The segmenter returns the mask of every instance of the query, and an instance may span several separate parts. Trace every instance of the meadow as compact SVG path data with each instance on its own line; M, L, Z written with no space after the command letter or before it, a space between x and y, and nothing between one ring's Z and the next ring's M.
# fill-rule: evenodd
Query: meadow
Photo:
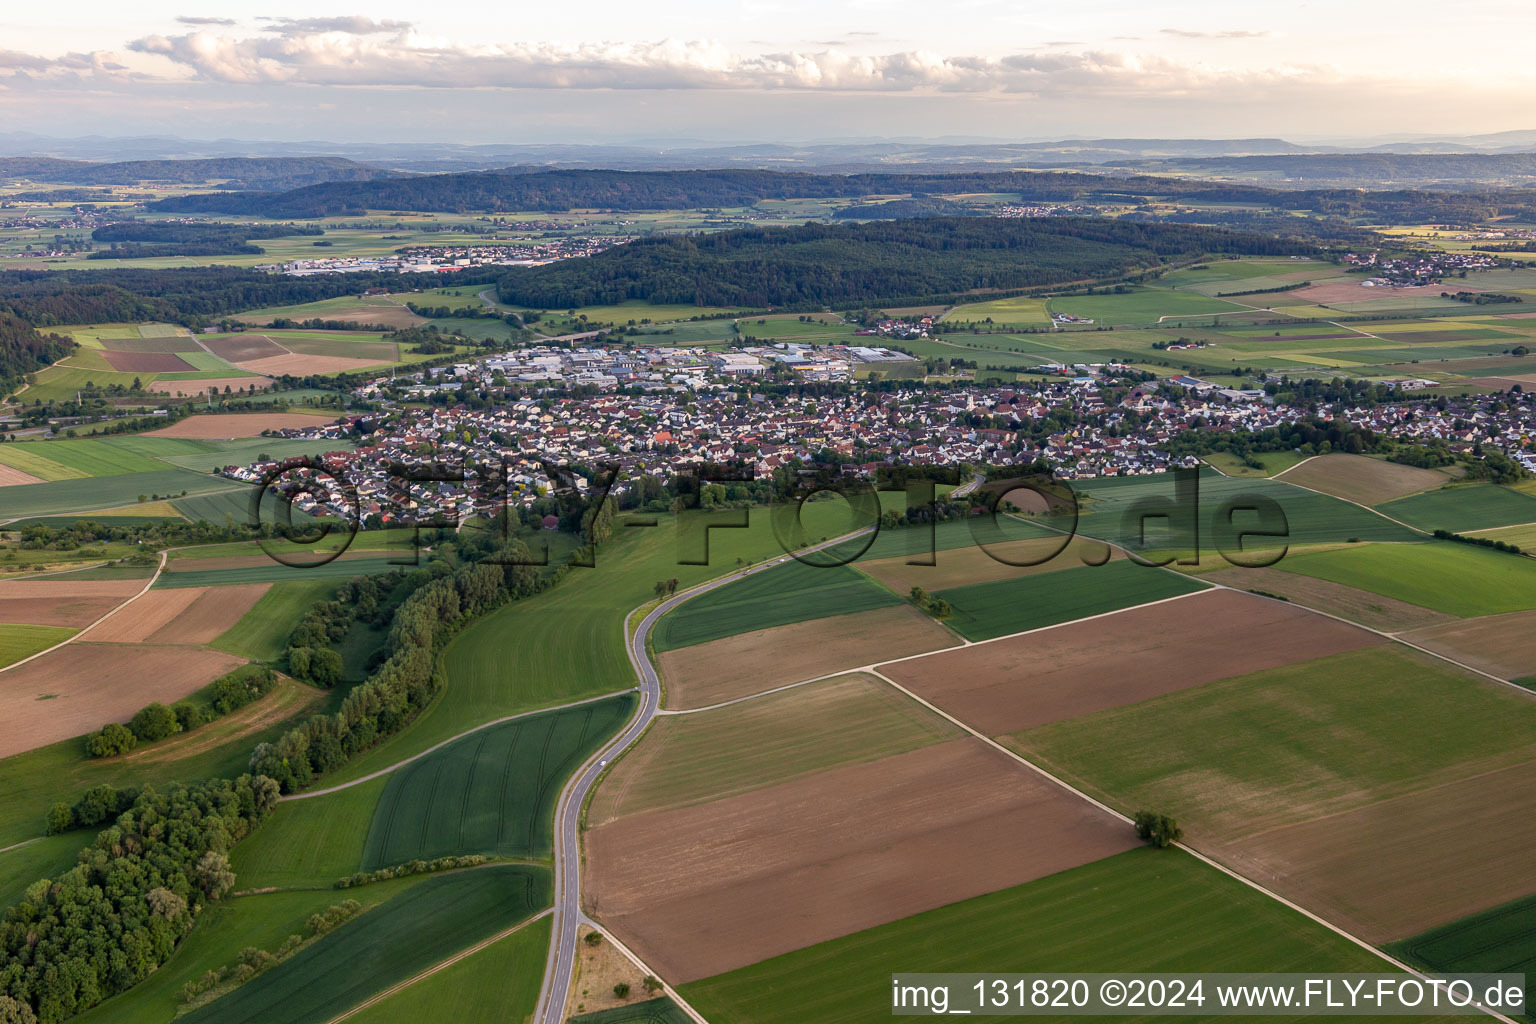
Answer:
M823 567L792 561L697 596L679 606L660 621L652 635L655 650L664 651L756 630L838 614L868 610L898 604L901 598L847 566Z
M985 972L1005 963L1029 971L1097 971L1111 964L1119 971L1383 971L1389 968L1377 957L1267 897L1176 850L1137 849L1007 889L957 903L682 986L681 994L710 1020L776 1024L876 1024L890 1019L890 974L901 965L933 972ZM1148 926L1149 921L1177 921L1180 941L1170 943L1168 929Z
M1481 616L1536 607L1536 563L1521 557L1456 542L1430 542L1407 545L1354 545L1288 556L1275 565L1276 569L1326 580L1461 617Z
M1163 318L1189 317L1193 319L1203 315L1248 312L1252 307L1194 293L1163 288L1129 286L1125 293L1060 297L1047 300L1047 309L1052 315L1065 314L1092 319L1096 326L1112 325L1156 324Z
M631 693L602 701L507 722L472 734L392 774L374 813L364 849L363 870L372 870L413 860L472 854L523 859L544 859L552 854L555 803L563 780L622 726L634 712L638 698Z
M970 641L978 641L1091 616L1206 589L1205 585L1179 574L1118 559L1102 566L1082 566L942 590L933 595L949 602L955 610L949 624Z
M1536 497L1510 488L1492 485L1461 485L1403 498L1380 505L1380 511L1426 531L1439 529L1460 532L1532 523L1536 523Z
M494 866L429 878L325 936L308 949L225 996L180 1018L190 1024L211 1021L227 1024L319 1024L473 944L502 930L549 904L552 879L545 869L526 866Z
M388 778L378 778L334 793L283 802L255 833L232 850L231 861L240 889L327 887L361 869L365 840L379 800L388 784Z
M122 507L139 503L141 496L177 497L184 491L190 496L237 489L243 494L245 487L232 487L232 481L187 470L166 468L154 471L95 478L73 479L5 487L0 495L0 519L36 517Z
M1047 311L1045 299L1032 297L1015 297L961 305L954 308L942 317L945 321L966 322L989 322L1001 324L1022 324L1041 327L1050 323L1050 316Z
M1048 770L1124 811L1157 806L1176 816L1194 841L1217 840L1310 819L1532 758L1536 705L1509 688L1481 680L1396 644L1270 669L1011 734L1006 742Z
M64 626L0 623L0 668L38 653L64 641L78 631Z

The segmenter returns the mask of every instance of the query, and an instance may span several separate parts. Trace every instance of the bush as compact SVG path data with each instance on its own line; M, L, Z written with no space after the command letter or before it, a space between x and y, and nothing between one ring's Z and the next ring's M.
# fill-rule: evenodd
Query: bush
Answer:
M137 736L127 727L118 723L110 723L97 732L89 735L86 744L87 754L91 757L108 757L124 754L132 750L137 745Z
M628 983L620 982L613 987L614 995L620 999L626 999L630 992L630 986Z
M328 647L314 649L310 660L309 671L309 680L317 684L329 688L341 681L343 673L343 662L339 653Z
M135 714L129 725L130 730L140 740L146 742L154 742L179 732L181 728L174 710L156 701Z
M253 702L271 691L276 683L276 675L271 668L259 665L247 665L236 669L212 683L212 706L218 716L227 715Z
M180 701L172 707L181 731L191 731L208 723L211 719L206 708L199 704L189 701Z

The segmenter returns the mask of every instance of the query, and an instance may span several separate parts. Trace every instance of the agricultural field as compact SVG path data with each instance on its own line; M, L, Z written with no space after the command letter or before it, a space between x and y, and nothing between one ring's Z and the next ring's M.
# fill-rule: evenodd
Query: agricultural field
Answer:
M688 1024L693 1020L667 997L596 1012L583 1014L570 1018L569 1024Z
M1202 579L1212 584L1279 598L1374 629L1390 632L1404 631L1455 620L1451 615L1327 580L1271 568L1226 567L1201 575Z
M3 500L1 516L17 519L120 508L141 503L139 498L174 498L185 492L189 497L233 489L231 481L184 469L165 468L149 472L138 472L104 477L75 479L9 486L0 491Z
M1195 292L1177 291L1168 288L1128 286L1126 293L1060 297L1048 299L1045 307L1051 315L1064 314L1092 320L1096 326L1153 325L1161 321L1186 317L1193 319L1204 317L1207 323L1212 315L1249 313L1254 306L1208 297Z
M1457 533L1499 527L1536 523L1536 498L1511 488L1492 485L1461 485L1388 502L1379 507L1383 513L1426 531L1442 529Z
M228 568L195 569L163 573L156 584L156 588L209 587L227 587L237 585L289 582L299 580L340 579L363 575L388 573L400 568L401 555L380 555L366 554L356 558L341 557L316 566L296 567L264 557L260 563L250 558L251 563Z
M561 782L621 727L634 711L638 698L628 694L563 710L547 712L483 729L393 773L375 812L364 849L363 870L373 870L410 861L469 854L539 860L552 854L555 803Z
M62 642L75 634L77 630L63 626L0 622L0 667L4 667L32 656Z
M389 780L385 776L333 792L282 802L259 830L234 848L230 861L242 889L331 887L337 880L361 871L366 838L379 801Z
M629 814L687 807L806 777L842 764L865 763L961 737L960 730L871 676L853 673L700 714L668 716L657 720L639 744L615 763L597 791L587 813L588 827L597 827Z
M281 657L286 648L289 635L299 619L312 605L333 598L338 583L333 579L284 580L270 584L257 602L236 622L223 633L210 641L213 646L253 660L271 662Z
M1037 539L1006 541L985 546L978 544L935 552L932 565L910 563L924 560L901 557L859 560L857 567L897 593L908 594L914 585L933 592L962 586L1067 570L1084 565L1096 565L1124 557L1124 553L1096 541L1059 535Z
M1205 589L1205 584L1182 575L1120 559L1101 566L1081 566L937 591L933 596L949 602L955 612L949 624L965 638L974 642L1117 611L1123 608L1184 596Z
M1280 474L1279 478L1287 483L1322 492L1365 505L1376 505L1423 491L1434 491L1450 481L1446 474L1357 455L1334 453L1309 459ZM1387 514L1416 525L1420 524L1388 511Z
M1122 852L1137 840L1123 824L1043 779L972 737L929 745L872 761L840 765L808 776L695 805L626 815L587 832L588 880L583 896L591 912L658 972L675 983L693 981L810 945Z
M1274 566L1278 570L1317 578L1460 617L1472 617L1536 608L1536 565L1529 559L1470 545L1448 542L1427 542L1409 545L1361 544L1288 556Z
M809 620L828 615L870 610L900 603L897 596L847 566L824 567L792 561L707 592L689 600L661 620L653 634L655 650L665 651L766 628Z
M1257 453L1253 455L1254 460L1260 463L1259 467L1252 466L1230 453L1220 452L1201 457L1203 461L1227 477L1273 477L1295 466L1302 458L1299 454L1288 452L1269 452Z
M237 413L189 416L169 426L146 433L145 437L166 437L210 439L256 437L264 431L324 425L335 421L335 417L328 413L287 412L283 413Z
M1387 949L1408 962L1441 973L1466 972L1499 972L1524 973L1527 977L1527 1007L1536 988L1532 981L1536 971L1536 896L1527 896L1484 912L1439 927L1422 934L1391 944Z
M1430 625L1403 634L1402 639L1504 679L1519 680L1536 674L1536 648L1529 641L1536 627L1536 612L1522 611Z
M225 1024L321 1024L473 944L497 934L536 912L550 901L550 875L545 869L528 866L492 866L427 879L330 933L309 948L225 996L180 1018L191 1024L212 1020Z
M709 1019L778 1024L825 1021L841 1024L877 1024L890 1018L889 977L895 964L921 964L924 971L985 972L1000 963L1027 965L1031 971L1095 971L1112 962L1117 970L1147 972L1202 971L1385 971L1391 969L1371 953L1254 890L1177 851L1135 850L803 949L681 987L681 994ZM1170 941L1168 930L1144 927L1148 919L1179 921L1178 941Z
M959 638L931 617L910 606L890 606L869 611L835 615L741 634L658 653L655 658L665 686L664 703L670 708L697 708L888 659L956 646Z
M967 322L984 322L1038 326L1048 325L1051 321L1050 315L1047 311L1047 300L1039 298L1017 297L957 306L942 317L944 321Z

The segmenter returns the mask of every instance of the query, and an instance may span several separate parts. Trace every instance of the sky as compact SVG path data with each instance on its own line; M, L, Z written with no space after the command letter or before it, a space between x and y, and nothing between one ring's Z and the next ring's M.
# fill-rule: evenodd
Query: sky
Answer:
M854 138L975 136L1019 140L1072 137L1281 138L1315 142L1534 129L1536 5L1526 0L1467 0L1457 5L1411 0L1169 2L994 0L704 0L435 4L375 0L366 7L327 4L77 3L10 5L0 15L0 131L52 135L176 135L188 138L484 143L797 142Z

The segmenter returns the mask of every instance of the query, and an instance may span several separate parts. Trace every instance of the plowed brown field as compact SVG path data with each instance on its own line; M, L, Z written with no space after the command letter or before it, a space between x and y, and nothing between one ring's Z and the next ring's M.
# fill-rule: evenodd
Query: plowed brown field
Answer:
M1384 643L1380 636L1283 603L1227 590L1214 590L1171 602L1125 611L1088 622L1067 625L884 666L879 671L977 730L996 736L1139 701L1238 675Z
M265 358L243 360L235 364L244 370L275 376L285 374L299 376L361 369L380 365L388 360L286 353Z
M328 414L292 413L254 413L192 416L160 429L148 432L146 436L158 436L200 439L219 439L256 437L266 430L319 426L335 421L335 417Z
M140 643L185 611L204 591L198 588L152 590L133 601L91 630L82 638L97 643Z
M217 388L221 393L226 386L233 391L241 390L253 386L259 390L263 389L270 385L272 379L264 376L245 376L239 377L180 380L155 380L147 385L147 389L152 392L184 397L206 396L210 387Z
M1511 679L1536 674L1536 645L1532 639L1536 624L1536 611L1521 611L1466 620L1458 620L1405 633L1403 639L1505 679Z
M661 653L657 658L667 687L666 706L674 708L698 708L887 659L957 646L961 641L931 618L910 607L899 606L837 616L766 629Z
M706 977L789 951L1100 859L1136 845L1133 829L976 740L968 737L867 763L845 766L773 787L698 806L628 816L589 832L590 908L662 976L675 984Z

